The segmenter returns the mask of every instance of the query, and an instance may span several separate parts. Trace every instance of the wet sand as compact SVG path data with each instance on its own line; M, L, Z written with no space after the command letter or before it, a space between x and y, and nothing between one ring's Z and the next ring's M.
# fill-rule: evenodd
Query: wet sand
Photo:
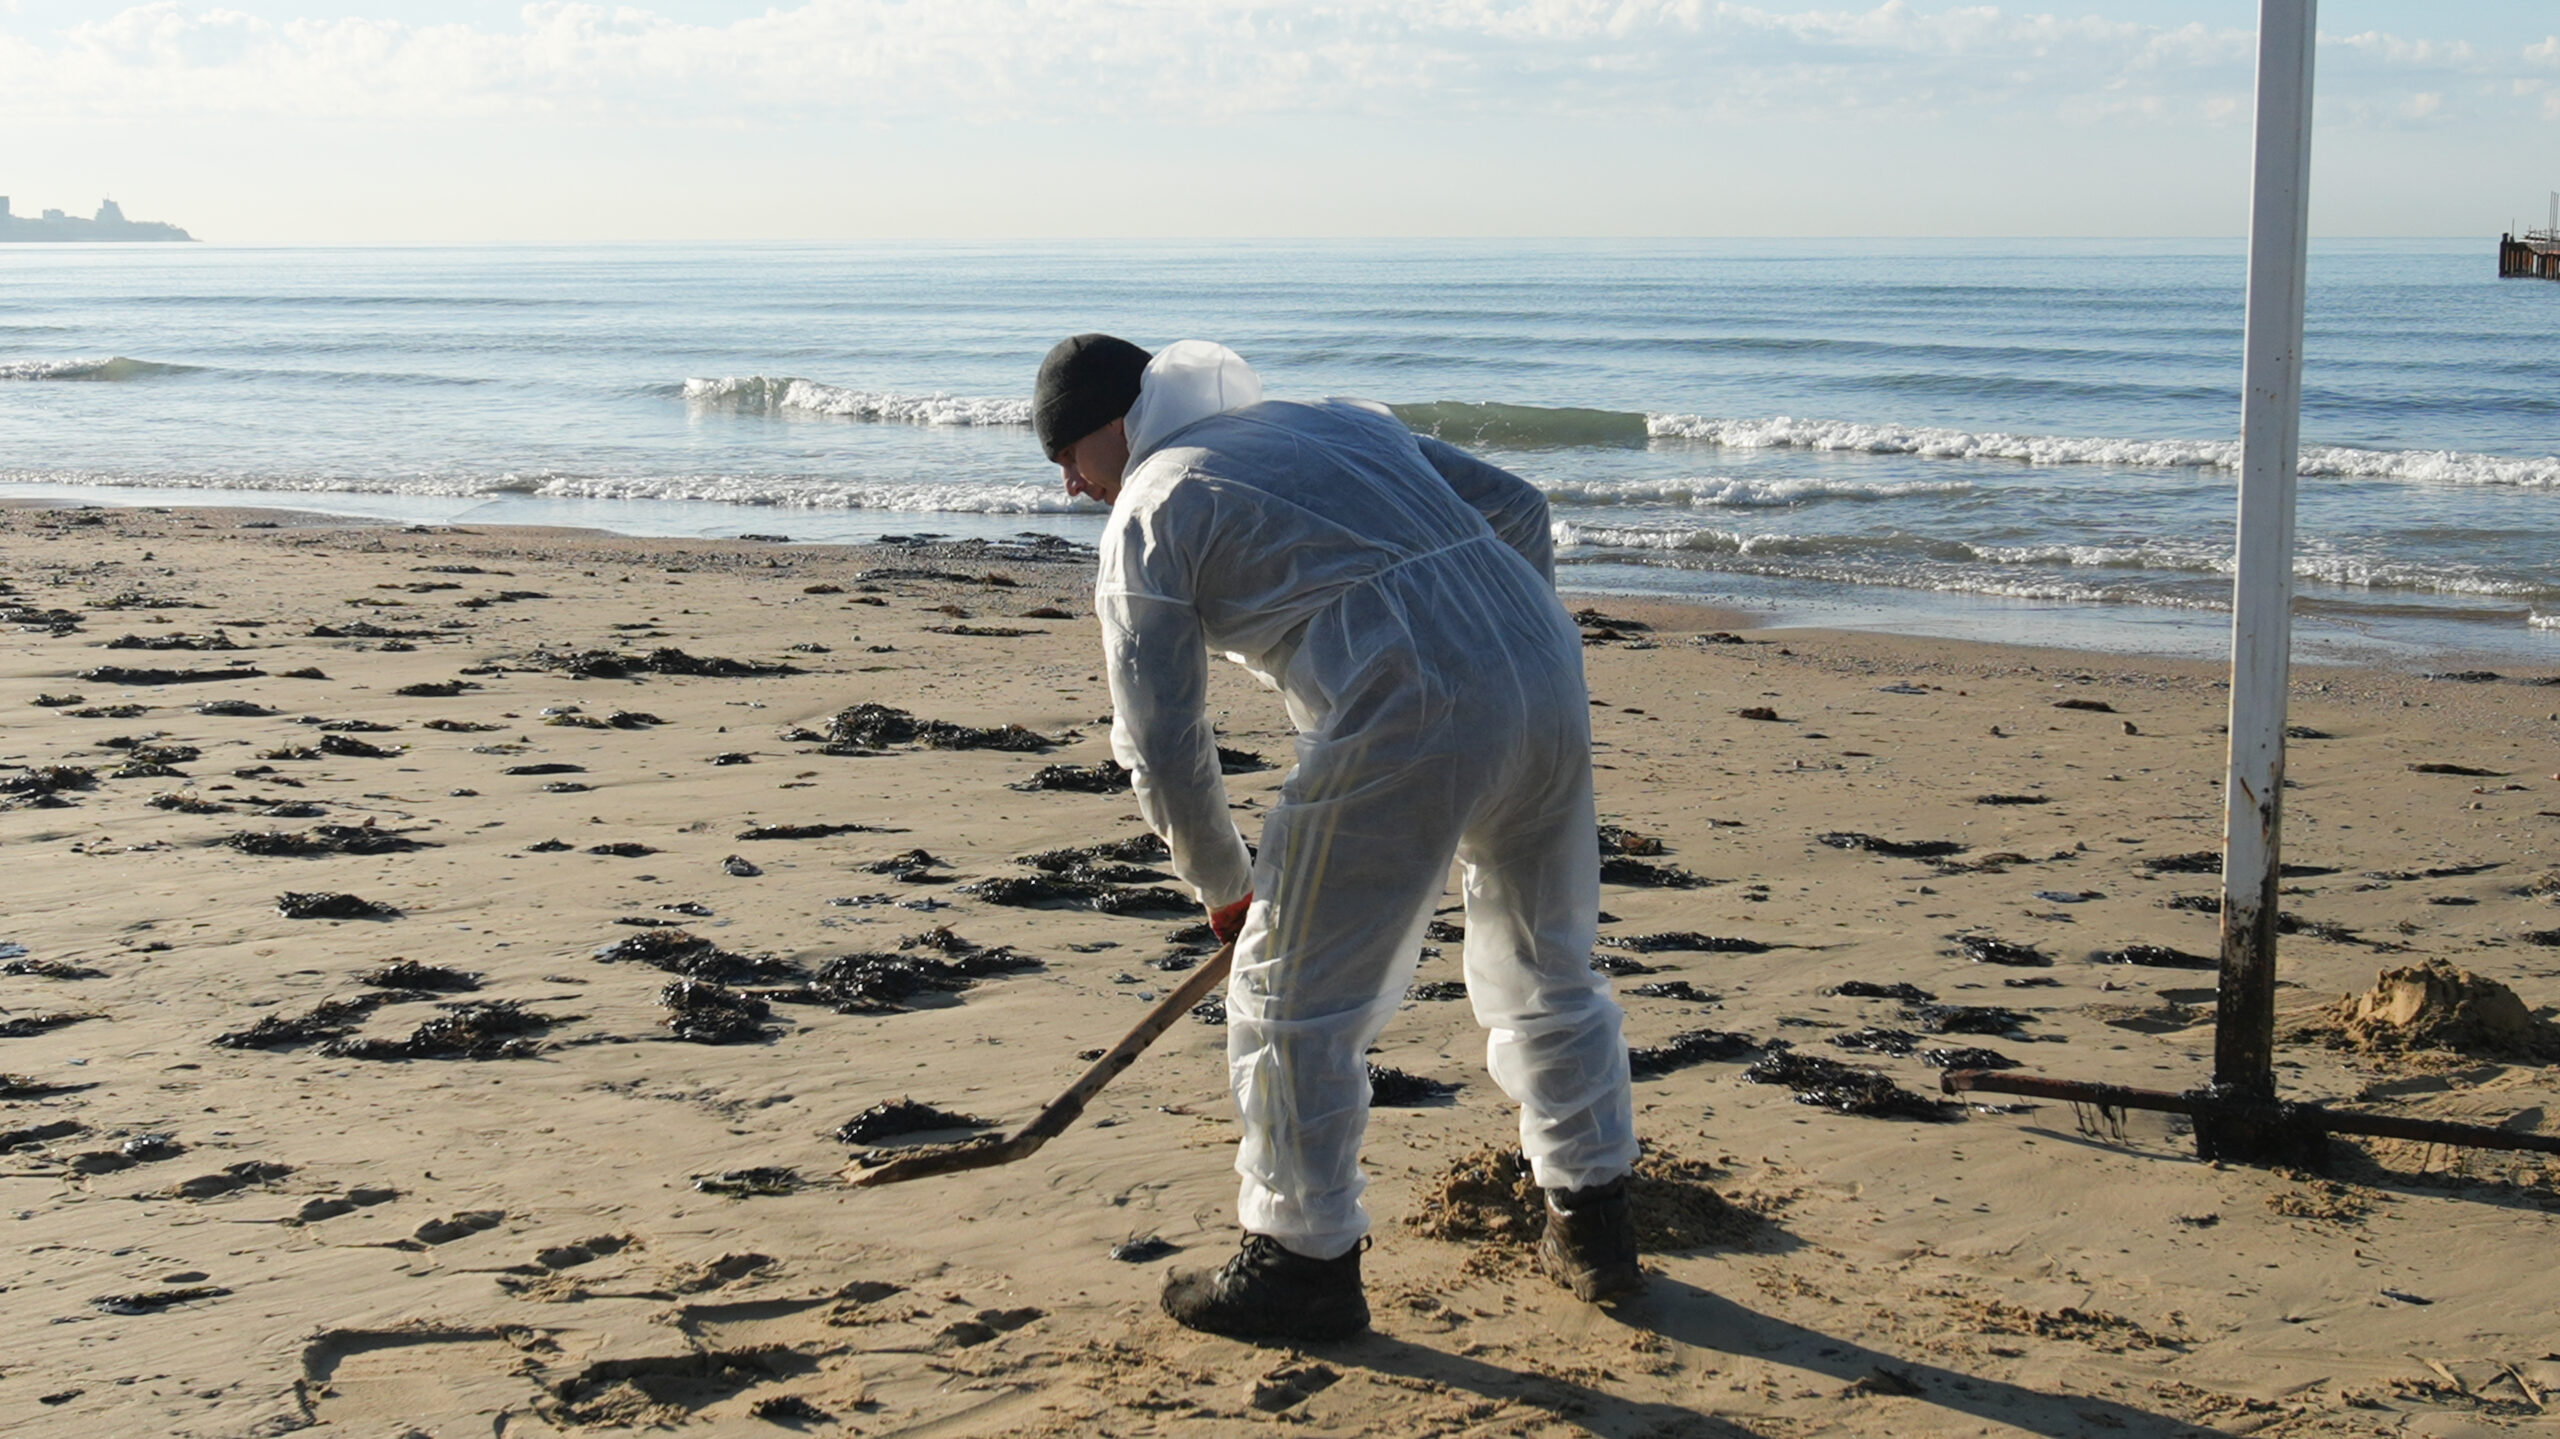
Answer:
M856 1155L961 1132L895 1133L902 1099L1007 1127L1023 1122L1199 957L1192 920L1149 897L1143 844L1036 868L1025 856L1140 836L1126 792L1025 788L1040 770L1109 758L1086 561L1050 550L634 541L560 530L407 530L246 511L0 510L1 710L0 1181L18 1254L0 1327L0 1424L13 1434L547 1434L655 1424L713 1432L1432 1435L2462 1433L2538 1430L2560 1378L2546 1274L2560 1171L2521 1157L2342 1143L2331 1177L2204 1164L2166 1118L1942 1107L1930 1050L1986 1049L2036 1072L2178 1090L2210 1069L2212 974L2089 959L2138 945L2210 956L2216 876L2178 858L2218 847L2223 693L2214 665L1743 626L1743 617L1585 599L1603 820L1624 830L1602 934L1645 1066L1636 1101L1661 1188L1653 1296L1609 1313L1578 1304L1531 1273L1510 1230L1450 1207L1499 1200L1511 1123L1461 996L1456 892L1376 1062L1418 1081L1370 1130L1373 1338L1292 1352L1186 1334L1153 1307L1165 1265L1218 1263L1235 1242L1222 1028L1186 1020L1062 1137L1020 1166L872 1190L838 1177ZM2288 835L2287 1025L2394 968L2438 958L2509 985L2536 1011L2559 1001L2557 688L2310 667L2297 672ZM2560 1072L2530 1057L2329 1047L2307 1033L2280 1052L2285 1092L2396 1114L2553 1128ZM1225 743L1273 762L1228 779L1249 836L1277 793L1290 745L1277 700L1223 665L1212 688ZM1894 1118L1801 1104L1785 1079L1819 1058L1891 1081ZM920 730L830 719L866 703L956 728ZM1036 877L1090 898L1003 904Z

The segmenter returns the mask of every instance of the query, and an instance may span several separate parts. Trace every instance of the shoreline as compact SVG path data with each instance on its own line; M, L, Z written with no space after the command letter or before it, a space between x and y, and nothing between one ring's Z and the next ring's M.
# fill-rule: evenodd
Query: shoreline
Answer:
M1559 592L1595 601L1689 607L1731 617L1718 627L1788 631L1837 631L2130 658L2183 659L2229 655L2229 612L1760 579L1742 574L1660 568L1569 556L1559 561ZM531 519L430 518L438 513L506 507L523 497L453 497L165 490L124 491L123 487L0 485L0 508L101 508L204 512L237 524L265 518L302 527L427 525L470 529L593 534L601 539L660 544L768 542L757 529L817 517L836 527L878 531L870 537L773 537L771 543L856 551L921 535L935 541L1049 536L1073 541L1100 520L1083 514L927 514L753 510L711 502L600 503L547 501L534 508L611 509L690 511L696 528L657 533ZM2464 669L2490 664L2560 673L2560 627L2512 625L2469 615L2460 606L2411 603L2379 620L2371 606L2346 613L2317 593L2297 595L2294 607L2294 662L2315 668ZM331 500L368 502L375 512L329 509ZM54 498L10 492L44 487L76 492ZM733 534L702 532L697 526L708 515ZM255 494L259 502L216 502L225 493ZM1686 575L1695 587L1685 591L1664 581ZM957 530L931 531L928 524L957 524Z
M2542 1284L2560 1168L2513 1156L2347 1143L2330 1177L2207 1164L2157 1115L2089 1129L2063 1106L1941 1109L1931 1049L1969 1046L2053 1075L2177 1090L2210 1069L2212 975L2096 959L2138 945L2211 953L2192 855L2219 843L2220 666L1841 631L1752 631L1709 611L1601 600L1585 631L1602 818L1660 845L1604 890L1603 948L1647 1069L1636 1120L1691 1228L1650 1255L1652 1297L1612 1312L1574 1304L1503 1237L1437 1238L1515 1128L1457 982L1464 940L1436 938L1373 1061L1447 1088L1370 1122L1372 1338L1290 1354L1176 1331L1154 1308L1164 1265L1216 1264L1236 1241L1223 1029L1185 1020L1031 1162L948 1181L850 1189L838 1170L893 1139L839 1137L849 1120L906 1098L1008 1127L1027 1117L1197 958L1192 911L1009 905L974 884L1039 876L1029 856L1140 832L1127 794L1022 787L1108 756L1088 562L1047 544L845 547L320 523L245 530L218 513L0 505L0 596L19 628L0 668L0 846L12 857L0 1037L0 1206L24 1255L0 1411L11 1434L353 1432L576 1434L642 1424L754 1427L757 1406L791 1397L860 1433L1240 1435L1280 1417L1309 1434L1884 1433L2468 1433L2537 1423L2520 1384L2560 1389ZM2560 782L2548 778L2560 691L2327 667L2297 671L2288 819L2282 1009L2293 1018L2430 958L2511 986L2546 1027L2560 996ZM2283 1092L2418 1117L2550 1127L2560 1064L2520 1055L2293 1040L2280 1049ZM1291 733L1277 699L1225 664L1210 687L1222 742L1270 762L1226 781L1249 836L1279 791ZM1876 1071L1918 1108L1903 1118L1837 1112L1748 1077L1751 1059L1789 1052ZM819 744L829 718L862 703L1040 740L1039 751L931 748L882 730ZM916 988L806 1001L856 955L904 962ZM280 899L333 893L382 907L373 918L286 918ZM1999 1010L1995 1033L1930 1034L1933 1003ZM1838 989L1910 984L1908 1005Z

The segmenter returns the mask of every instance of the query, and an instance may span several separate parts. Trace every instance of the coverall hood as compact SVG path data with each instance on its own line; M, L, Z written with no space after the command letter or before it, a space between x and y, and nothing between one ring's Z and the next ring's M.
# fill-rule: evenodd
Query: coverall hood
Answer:
M1140 376L1138 397L1125 416L1132 469L1178 432L1202 420L1260 402L1264 395L1260 378L1240 356L1221 344L1198 340L1182 340L1166 347L1151 359Z

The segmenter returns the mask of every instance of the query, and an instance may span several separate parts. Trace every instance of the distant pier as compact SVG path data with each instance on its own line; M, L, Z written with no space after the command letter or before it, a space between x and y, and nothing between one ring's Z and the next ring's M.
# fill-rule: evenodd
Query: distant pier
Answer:
M2550 220L2545 228L2528 232L2520 239L2511 232L2502 236L2499 257L2500 278L2529 277L2560 280L2560 190L2550 194Z
M2499 255L2499 273L2501 277L2533 277L2560 280L2560 237L2549 231L2531 231L2521 239L2511 234L2502 236Z

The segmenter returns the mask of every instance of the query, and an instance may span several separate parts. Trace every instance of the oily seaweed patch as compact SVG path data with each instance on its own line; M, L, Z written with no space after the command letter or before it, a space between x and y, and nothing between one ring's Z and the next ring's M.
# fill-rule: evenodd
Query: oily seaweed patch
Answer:
M369 825L320 825L307 832L236 832L217 842L247 855L274 857L293 857L333 854L368 856L403 852L427 847L420 842Z
M59 980L81 980L104 977L106 972L95 968L58 961L15 956L0 963L0 975L36 977ZM14 946L0 945L0 953L12 953Z
M1407 998L1423 1001L1449 1001L1468 997L1467 986L1461 981L1431 981L1410 986Z
M2145 857L2136 861L2137 867L2152 876L2167 874L2222 874L2225 856L2218 850L2200 850L2169 855ZM2313 877L2336 872L2328 867L2295 863L2280 864L2280 875L2289 878Z
M1983 935L1959 935L1951 938L1961 952L1976 962L2015 967L2052 967L2052 959L2031 945L2006 941Z
M1667 846L1658 836L1642 833L1615 824L1602 824L1597 827L1598 850L1604 856L1658 857L1667 853Z
M1908 983L1885 984L1860 980L1849 980L1831 987L1823 992L1837 996L1857 998L1887 999L1917 1004L1935 1002L1935 994Z
M1900 1056L1907 1056L1913 1053L1921 1037L1909 1031L1884 1027L1868 1026L1830 1038L1830 1043L1839 1048L1855 1052Z
M1744 1071L1743 1078L1750 1083L1783 1085L1793 1092L1796 1102L1854 1115L1942 1122L1961 1117L1961 1106L1923 1098L1874 1071L1860 1069L1818 1056L1791 1051L1767 1056Z
M764 1021L773 1017L773 1010L763 999L702 978L679 978L658 991L658 1003L666 1007L666 1028L689 1045L751 1045L759 1040L770 1040L777 1031Z
M768 956L750 957L727 951L683 928L665 928L634 935L595 950L593 958L605 963L638 963L684 977L721 983L790 981L800 978L800 972L789 962Z
M915 848L862 866L866 872L886 876L910 883L948 883L952 877L934 874L933 870L950 868L949 863L921 848Z
M2218 968L2218 960L2212 957L2193 954L2167 946L2148 944L2135 944L2112 950L2100 950L2089 955L2091 963L2194 970L2212 970Z
M1788 1047L1784 1040L1760 1041L1745 1033L1703 1029L1679 1033L1659 1045L1629 1049L1630 1077L1641 1079L1652 1078L1701 1063L1735 1061L1754 1054Z
M482 983L482 975L401 958L357 975L356 980L359 984L382 989L446 992L476 991Z
M240 1049L279 1049L328 1040L351 1033L373 1010L411 996L399 993L379 993L320 1002L302 1014L267 1013L248 1028L220 1033L211 1042L218 1047Z
M1716 883L1675 865L1657 864L1622 856L1609 856L1602 860L1600 877L1604 883L1636 887L1693 889Z
M1638 997L1670 999L1691 1003L1706 1004L1720 1002L1722 995L1698 990L1687 980L1655 981L1636 986L1627 992Z
M757 825L741 831L734 838L741 840L795 840L825 838L848 833L869 833L898 832L884 827L852 823L810 823L796 824Z
M233 812L233 806L221 802L209 800L191 792L167 792L153 796L144 802L151 808L167 811L201 815Z
M401 917L397 908L342 892L287 892L278 896L276 906L279 914L286 919L389 919Z
M1022 907L1061 905L1115 915L1197 913L1197 907L1189 897L1162 886L1136 887L1049 874L1002 876L960 886L957 892L992 904Z
M1672 931L1646 935L1602 936L1597 941L1598 945L1641 953L1680 952L1759 954L1769 952L1774 946L1738 937L1713 936L1691 931Z
M399 749L380 746L340 733L324 733L317 744L321 753L345 757L384 759L398 757L403 751Z
M156 686L227 681L266 677L264 671L248 666L207 670L184 670L106 665L82 672L79 677L89 682L103 685Z
M1039 963L1005 948L972 946L946 930L934 931L966 949L944 949L956 957L946 960L906 953L858 952L829 961L807 985L770 996L784 1002L826 1004L843 1013L903 1013L909 1000L928 993L956 993L973 986L982 977L1035 966ZM927 948L942 947L927 935L908 940L909 945Z
M819 742L821 754L862 754L910 744L937 750L991 750L1020 753L1043 752L1065 742L1064 738L1044 735L1016 723L993 727L965 726L941 720L919 719L905 710L866 702L829 717L822 731L796 730L783 737L790 742Z
M2027 1014L2000 1007L1925 1003L1908 1006L1904 1013L1905 1020L1932 1034L1971 1034L2000 1035L2018 1031L2031 1021Z
M1027 780L1011 784L1008 788L1026 792L1057 791L1103 794L1122 792L1131 789L1131 771L1112 760L1107 759L1089 766L1055 764L1042 767Z
M836 1140L847 1144L874 1145L913 1134L963 1130L982 1130L994 1127L992 1121L915 1101L909 1096L875 1104L858 1113L834 1131Z
M779 1166L760 1166L691 1177L697 1192L728 1197L786 1196L797 1191L804 1183L796 1169Z
M1588 962L1594 971L1616 977L1651 974L1658 972L1656 967L1630 958L1595 953Z
M1370 1085L1370 1102L1373 1107L1418 1107L1434 1103L1453 1094L1459 1086L1417 1075L1390 1067L1370 1063L1367 1068Z
M87 1012L69 1012L16 1016L0 1021L0 1039L27 1038L91 1020L106 1018L103 1014Z
M461 1003L417 1026L405 1040L340 1038L321 1045L323 1056L379 1060L418 1059L508 1059L533 1057L541 1046L530 1037L574 1018L523 1010L514 1000Z
M88 767L66 764L27 767L0 779L0 795L21 798L48 796L64 791L80 791L94 789L98 780L95 772Z
M1492 1244L1523 1251L1537 1244L1546 1224L1546 1202L1528 1162L1519 1149L1488 1148L1458 1156L1439 1180L1424 1189L1404 1223L1426 1237L1459 1243ZM1714 1167L1659 1148L1647 1148L1629 1176L1628 1192L1639 1248L1646 1253L1666 1253L1747 1244L1763 1227L1761 1218L1724 1198L1712 1185L1720 1173Z
M1020 857L1020 863L1045 872L1083 871L1093 865L1112 862L1143 864L1169 862L1171 853L1164 841L1151 832L1123 839L1086 846L1047 850Z
M2005 1070L2021 1067L2018 1061L1996 1050L1979 1047L1934 1047L1920 1051L1920 1058L1931 1067L1952 1070Z
M92 1307L105 1314L123 1316L151 1314L176 1306L229 1295L230 1289L209 1285L189 1285L97 1297L90 1301Z
M1817 842L1836 849L1867 852L1897 858L1935 859L1962 853L1968 846L1953 841L1900 841L1862 832L1832 831L1815 835Z
M661 647L641 656L602 649L567 652L537 650L525 659L530 667L564 673L573 678L622 679L653 675L719 678L787 676L803 673L797 667L780 663L760 663L713 656L695 656L675 647Z

